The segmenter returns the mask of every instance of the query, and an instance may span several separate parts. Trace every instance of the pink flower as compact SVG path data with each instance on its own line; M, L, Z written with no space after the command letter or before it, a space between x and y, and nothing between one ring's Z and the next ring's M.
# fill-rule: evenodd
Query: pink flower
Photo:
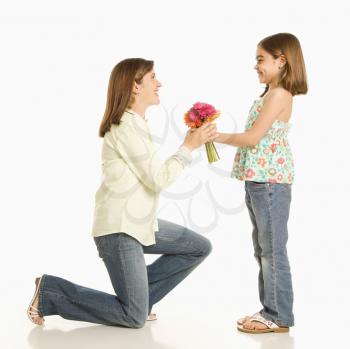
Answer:
M276 144L272 144L270 147L270 148L273 154L274 152L275 154L276 150L277 145Z
M277 179L277 180L281 182L283 179L283 175L282 174L278 174Z
M203 123L208 122L210 122L217 118L220 114L221 113L212 106L212 105L205 103L198 102L193 105L191 109L186 112L184 118L186 125L190 127L200 127Z
M249 168L246 172L246 178L252 178L255 174L255 172L253 170Z
M200 117L205 118L216 113L217 112L215 108L212 105L204 103L198 102L194 104L192 109L196 110L199 113Z
M277 162L282 165L285 161L285 159L281 157L281 158L278 159Z

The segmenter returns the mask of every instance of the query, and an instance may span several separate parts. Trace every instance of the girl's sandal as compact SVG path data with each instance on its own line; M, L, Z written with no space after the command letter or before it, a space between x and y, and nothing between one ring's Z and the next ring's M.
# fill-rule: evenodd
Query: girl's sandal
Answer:
M275 324L274 322L267 320L259 314L256 314L251 317L250 316L249 322L258 322L263 324L268 327L267 328L261 329L249 329L244 327L244 324L240 325L237 326L237 329L242 332L254 334L263 333L272 333L270 332L277 333L284 333L289 332L289 327L281 327Z
M36 278L35 281L36 289L31 301L27 310L27 314L30 321L38 325L40 325L41 324L37 324L34 320L36 318L41 317L37 308L33 306L34 302L38 295L41 278ZM45 321L44 317L43 319L43 323Z
M156 314L154 313L150 313L148 316L147 321L153 321L157 320Z
M253 316L246 316L237 320L237 325L242 325L249 320L251 320L249 319ZM259 312L254 314L252 315L254 316L260 314Z
M237 325L242 325L252 317L250 316L246 316L237 320Z

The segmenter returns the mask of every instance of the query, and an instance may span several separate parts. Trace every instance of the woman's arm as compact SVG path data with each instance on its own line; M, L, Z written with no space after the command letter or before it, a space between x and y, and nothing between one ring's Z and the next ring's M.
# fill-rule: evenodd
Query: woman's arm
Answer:
M172 184L181 173L185 166L190 164L192 160L191 151L208 141L213 141L215 137L216 125L204 125L198 129L191 135L187 135L183 143L173 155L163 162L159 158L150 133L148 127L144 128L144 123L138 118L126 119L120 126L111 128L111 134L114 141L114 148L120 155L137 178L146 186L154 192L159 192Z
M191 155L189 150L185 147L181 146L176 153L171 156L163 163L158 156L157 151L154 145L148 130L144 128L142 123L139 123L138 118L133 119L125 120L120 126L112 128L111 132L115 142L114 148L120 155L137 178L146 186L154 192L159 192L172 184L181 173L185 165L191 164Z

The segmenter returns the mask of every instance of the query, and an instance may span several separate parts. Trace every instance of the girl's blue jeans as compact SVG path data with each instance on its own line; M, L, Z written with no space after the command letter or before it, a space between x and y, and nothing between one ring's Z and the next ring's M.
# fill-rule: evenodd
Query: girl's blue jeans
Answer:
M291 274L286 245L287 245L288 233L287 225L289 214L291 199L291 184L278 183L245 181L245 199L251 221L253 225L252 237L254 249L254 254L259 266L259 275L258 280L260 301L263 307L260 312L263 317L276 323L277 325L289 327L294 325L293 304L293 294Z

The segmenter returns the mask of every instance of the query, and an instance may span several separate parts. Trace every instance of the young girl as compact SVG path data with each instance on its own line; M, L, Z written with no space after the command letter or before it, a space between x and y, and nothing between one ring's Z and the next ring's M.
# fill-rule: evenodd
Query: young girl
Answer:
M57 315L67 319L134 328L142 328L147 318L154 321L155 316L151 314L152 306L157 303L193 271L211 252L211 242L203 236L185 227L156 217L157 206L160 192L174 182L186 165L191 162L191 151L216 138L216 126L209 123L188 134L179 149L163 163L158 158L145 115L148 106L159 104L158 92L161 85L154 75L153 62L139 58L132 58L119 62L112 71L109 83L106 111L99 129L99 136L103 137L102 160L103 180L95 196L95 209L92 233L98 252L108 271L115 294L110 294L78 285L56 276L44 274L41 278L36 279L36 290L27 312L30 320L39 325L43 324L44 316ZM150 265L145 264L144 254L163 254Z
M293 295L291 275L286 246L288 237L287 224L291 199L291 188L294 178L294 165L292 153L288 141L287 136L290 125L289 121L291 116L293 96L307 93L307 86L306 75L302 51L298 39L293 35L286 33L281 33L264 38L257 46L256 61L255 68L258 74L260 83L266 84L265 90L259 99L255 100L250 110L244 133L229 134L221 133L215 141L238 147L233 166L231 177L245 181L245 198L253 228L252 234L254 250L254 254L259 266L259 296L263 307L258 313L238 320L238 330L250 333L286 332L294 325L293 306Z

